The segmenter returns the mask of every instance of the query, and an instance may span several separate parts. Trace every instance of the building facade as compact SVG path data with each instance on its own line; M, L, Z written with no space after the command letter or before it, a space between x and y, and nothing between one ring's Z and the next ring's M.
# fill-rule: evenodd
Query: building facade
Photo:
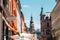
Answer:
M0 32L1 34L0 34L0 40L4 40L4 37L6 40L16 40L15 39L11 37L12 35L17 35L17 34L20 35L22 29L21 28L22 28L22 26L24 27L24 17L23 14L21 13L21 5L20 5L20 0L0 0L0 14L1 15L0 18L1 20L0 20ZM6 33L5 36L4 36L4 30ZM10 39L9 39L10 36ZM19 29L18 29L19 28ZM6 31L5 30L6 30Z
M42 15L43 11L43 8L41 8L40 20L41 22L41 36L42 40L52 40L51 37L51 21L50 17L46 16L43 14Z
M50 15L51 17L52 28L52 32L53 40L60 40L60 0L56 0L56 5Z

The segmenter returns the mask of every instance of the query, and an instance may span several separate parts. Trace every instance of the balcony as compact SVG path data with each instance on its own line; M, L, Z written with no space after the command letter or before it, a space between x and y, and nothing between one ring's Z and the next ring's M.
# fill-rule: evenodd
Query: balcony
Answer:
M7 0L3 1L4 0L0 0L0 6L4 12L5 12L8 17L9 18L5 18L11 20L15 20L16 18L17 17L13 17L8 10L8 8L4 6L7 4Z
M11 20L15 20L16 18L17 17L13 17L8 10L8 8L6 6L4 9L4 5L2 8L6 14L7 16L7 18L5 19Z

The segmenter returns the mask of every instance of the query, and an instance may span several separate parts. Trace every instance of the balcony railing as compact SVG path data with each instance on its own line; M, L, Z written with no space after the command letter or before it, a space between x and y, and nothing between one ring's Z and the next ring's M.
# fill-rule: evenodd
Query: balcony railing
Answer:
M8 10L8 8L6 6L5 9L3 5L2 8L8 17L5 19L15 20L16 18L17 17L13 17Z
M0 0L0 6L1 6L3 10L6 14L8 17L7 19L14 20L17 18L15 16L14 18L8 10L8 8L3 5L3 0ZM6 0L6 1L7 1L8 0Z

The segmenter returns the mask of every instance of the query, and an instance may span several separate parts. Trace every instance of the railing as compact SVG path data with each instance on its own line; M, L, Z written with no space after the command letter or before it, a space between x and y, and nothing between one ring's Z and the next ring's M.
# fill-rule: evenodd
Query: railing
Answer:
M4 5L2 8L6 14L7 16L11 16L9 10L8 12L8 8L6 6L4 9Z
M0 0L0 6L1 6L3 10L6 14L8 16L8 20L10 17L11 20L15 20L16 18L17 17L13 17L10 12L9 12L7 7L4 7L3 2L3 0Z
M8 18L5 19L15 20L16 18L17 17L13 17L8 10L8 8L6 6L5 9L3 5L2 8L8 17Z
M3 2L3 0L0 0L0 5L8 17L11 17L12 16L8 10L8 8L6 7L4 7Z
M13 31L17 32L15 33L19 32L10 26L10 25L2 14L0 12L0 14L2 17L2 18L5 22L8 27L9 28Z

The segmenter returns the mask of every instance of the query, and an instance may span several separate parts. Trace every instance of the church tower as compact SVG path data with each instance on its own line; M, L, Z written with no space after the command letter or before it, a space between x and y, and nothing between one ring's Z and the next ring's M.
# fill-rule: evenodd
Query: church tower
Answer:
M33 17L31 15L30 25L30 29L29 29L31 34L34 33L34 26Z
M40 19L41 21L44 20L45 15L43 15L43 8L41 6L41 10Z

